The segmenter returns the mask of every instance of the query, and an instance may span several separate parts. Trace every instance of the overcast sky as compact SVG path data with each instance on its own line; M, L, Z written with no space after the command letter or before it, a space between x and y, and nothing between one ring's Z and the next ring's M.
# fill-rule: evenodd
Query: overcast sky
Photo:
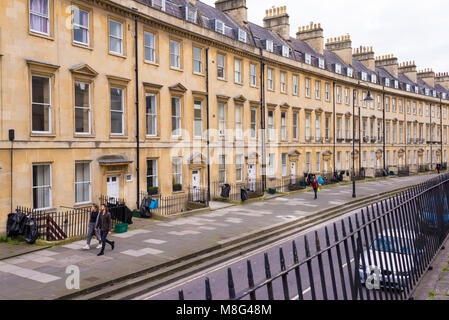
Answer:
M324 39L350 34L353 48L361 45L374 47L375 55L394 54L400 62L416 60L418 69L431 68L436 72L449 72L449 0L426 0L422 1L410 0L378 0L374 1L360 0L314 0L310 1L290 0L247 0L249 20L262 26L266 10L273 6L287 6L287 12L290 16L291 33L293 37L300 26L312 23L320 23L324 30ZM216 0L201 0L213 6Z

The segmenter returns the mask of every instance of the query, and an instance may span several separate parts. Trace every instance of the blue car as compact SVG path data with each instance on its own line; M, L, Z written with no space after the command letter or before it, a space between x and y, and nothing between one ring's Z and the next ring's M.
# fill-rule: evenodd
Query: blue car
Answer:
M440 199L437 199L438 195L434 196L428 201L426 206L422 209L421 214L421 218L425 226L431 229L438 229L438 216L435 210L435 202L438 200L442 202L443 206L443 224L445 225L449 223L449 209L447 197L443 192L439 194Z

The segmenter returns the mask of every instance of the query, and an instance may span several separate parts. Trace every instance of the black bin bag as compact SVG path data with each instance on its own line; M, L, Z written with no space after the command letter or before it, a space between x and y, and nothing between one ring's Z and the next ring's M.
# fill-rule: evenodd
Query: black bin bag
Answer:
M248 199L248 191L247 189L243 189L242 187L241 192L241 198L242 202L247 201Z
M26 221L25 228L25 232L24 236L25 240L28 244L34 244L39 237L39 233L37 224L36 223L35 219L31 218L30 218Z
M25 230L26 216L26 215L21 212L16 212L18 213L12 213L8 215L7 226L7 236L9 237L13 237L19 235L23 235Z
M229 198L230 193L231 189L231 186L228 184L226 184L222 186L222 188L221 195L219 195L223 198Z

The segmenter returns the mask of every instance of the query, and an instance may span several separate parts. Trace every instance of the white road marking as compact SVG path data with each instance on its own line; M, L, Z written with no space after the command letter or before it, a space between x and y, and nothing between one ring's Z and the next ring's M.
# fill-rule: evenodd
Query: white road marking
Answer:
M0 271L3 272L8 273L24 278L42 283L47 283L55 281L62 278L51 275L33 270L20 267L14 265L10 265L5 263L0 265Z
M147 239L149 240L144 240L145 243L154 244L158 245L166 243L167 242L163 240L153 239Z
M146 255L155 255L163 253L163 251L155 249L149 248L143 248L145 249L135 250L129 250L121 252L123 254L135 257L140 257Z

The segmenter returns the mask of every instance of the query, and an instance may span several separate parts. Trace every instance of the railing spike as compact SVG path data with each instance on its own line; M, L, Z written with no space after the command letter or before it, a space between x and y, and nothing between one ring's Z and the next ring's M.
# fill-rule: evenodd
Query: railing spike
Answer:
M228 268L228 283L229 295L229 299L231 300L235 299L235 290L234 283L233 279L232 272L231 268Z

